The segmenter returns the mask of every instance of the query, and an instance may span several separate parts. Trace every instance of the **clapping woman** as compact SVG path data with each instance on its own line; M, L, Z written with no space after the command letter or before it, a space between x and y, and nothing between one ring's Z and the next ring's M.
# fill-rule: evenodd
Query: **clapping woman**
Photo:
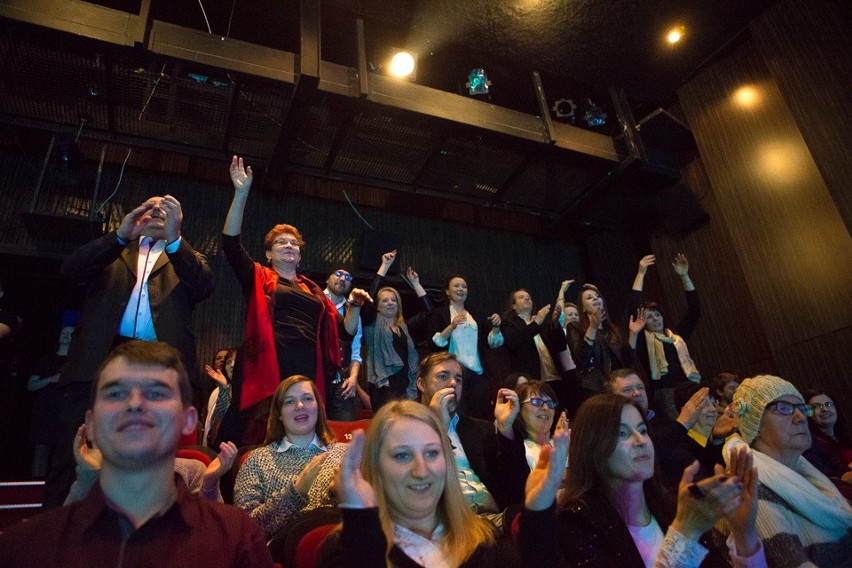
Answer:
M324 544L319 565L324 568L357 566L361 568L410 567L497 567L517 567L517 555L511 542L499 535L489 522L473 514L462 495L452 447L439 418L425 406L411 401L393 401L384 406L373 419L366 435L360 431L355 433L335 482L343 517L342 530L331 535Z
M565 432L554 437L554 447L543 446L539 462L528 478L524 511L520 519L519 546L524 566L626 566L631 567L729 565L712 526L723 516L733 529L733 538L729 540L729 549L734 566L765 566L762 547L754 528L757 500L757 478L748 449L736 453L727 476L720 466L712 477L694 483L697 462L684 471L675 504L655 477L654 448L648 433L644 415L634 403L622 395L604 394L587 399L573 420L568 452L568 436ZM553 507L564 469L566 453L571 457L567 478L555 512Z

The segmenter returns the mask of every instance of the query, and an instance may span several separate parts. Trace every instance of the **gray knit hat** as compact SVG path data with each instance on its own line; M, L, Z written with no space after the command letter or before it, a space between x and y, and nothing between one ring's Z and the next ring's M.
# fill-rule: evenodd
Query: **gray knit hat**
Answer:
M789 382L779 377L770 375L761 375L745 379L739 386L735 392L733 398L732 408L738 417L740 435L750 445L758 433L761 420L767 404L785 395L793 395L803 400L802 396L796 388Z

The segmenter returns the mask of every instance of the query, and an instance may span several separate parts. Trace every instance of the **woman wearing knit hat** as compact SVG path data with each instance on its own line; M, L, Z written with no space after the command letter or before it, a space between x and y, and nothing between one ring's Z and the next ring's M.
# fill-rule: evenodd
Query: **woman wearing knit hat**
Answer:
M770 566L850 566L852 546L852 506L837 490L832 482L800 455L812 445L807 418L814 410L791 383L775 376L762 375L744 380L734 394L732 407L737 416L742 439L734 438L726 444L724 453L727 462L731 449L746 442L753 448L755 466L759 472L757 531L764 544L766 557Z

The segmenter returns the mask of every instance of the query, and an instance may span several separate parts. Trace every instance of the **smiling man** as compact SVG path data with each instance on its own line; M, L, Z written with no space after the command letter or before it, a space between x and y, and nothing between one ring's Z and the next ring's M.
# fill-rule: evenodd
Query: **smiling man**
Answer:
M191 388L178 351L162 342L131 341L122 344L112 351L101 367L94 388L94 404L86 413L86 427L104 457L99 482L82 501L46 513L13 527L0 536L0 556L8 567L53 566L148 566L189 564L210 567L273 566L260 529L245 513L233 507L210 502L192 494L174 470L175 454L181 435L191 433L197 421L197 411L191 404Z

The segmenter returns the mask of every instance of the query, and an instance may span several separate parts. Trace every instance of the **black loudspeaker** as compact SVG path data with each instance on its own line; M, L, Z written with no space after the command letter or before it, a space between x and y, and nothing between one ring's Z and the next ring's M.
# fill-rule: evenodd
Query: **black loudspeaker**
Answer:
M636 127L642 142L648 152L653 153L648 147L657 149L670 155L682 165L688 163L698 153L695 140L688 126L666 110L659 108L640 120Z
M363 231L361 251L358 259L358 265L360 269L374 273L381 264L383 254L393 250L398 249L399 237L391 233L373 230ZM398 254L397 259L389 271L389 275L398 273L401 259Z
M657 194L657 209L660 226L668 233L674 235L687 232L709 221L709 216L686 183L682 181Z

